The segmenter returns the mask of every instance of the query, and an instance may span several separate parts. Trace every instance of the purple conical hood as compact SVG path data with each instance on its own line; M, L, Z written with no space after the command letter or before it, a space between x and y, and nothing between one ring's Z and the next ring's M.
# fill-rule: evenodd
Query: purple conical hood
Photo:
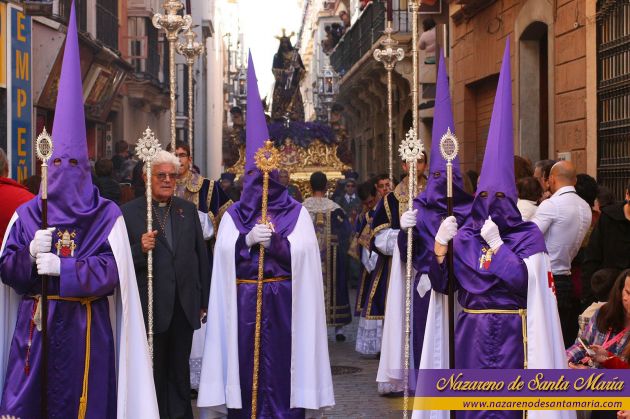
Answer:
M257 78L250 50L248 59L247 80L247 104L246 127L246 150L245 173L256 168L254 157L257 151L263 146L265 141L270 138L263 108L257 84Z
M89 253L95 246L100 246L106 239L120 212L119 208L111 201L100 197L97 188L92 184L90 163L88 159L81 73L75 7L73 2L71 7L58 90L52 134L53 144L53 154L48 163L48 224L59 231L66 230L75 232L76 256ZM21 219L28 225L27 229L33 232L38 229L41 222L41 189L40 194L18 210Z
M446 66L444 62L443 55L438 53L440 57L438 72L435 109L434 116L429 174L425 190L414 201L414 208L418 209L418 231L422 240L428 245L420 247L425 250L423 255L416 259L418 263L417 268L424 272L429 265L428 260L433 256L432 252L434 238L441 222L447 215L447 196L446 161L442 156L440 150L440 141L443 135L450 129L451 133L455 134ZM456 157L453 162L453 209L459 225L462 225L470 210L473 197L464 190L462 177L460 171L459 157Z
M254 158L255 154L269 137L266 121L258 88L256 74L252 57L250 51L248 61L246 135L246 152L245 171L243 175L243 189L240 200L231 206L228 210L238 230L245 235L261 220L262 210L263 173L256 167ZM268 195L268 216L275 229L281 236L286 237L292 232L298 218L302 206L288 194L287 188L277 181L277 171L270 173Z
M454 246L462 251L455 252L455 270L465 276L475 275L487 278L468 290L469 292L480 293L486 292L493 284L496 278L491 272L478 269L482 247L487 246L485 241L480 235L480 230L489 215L499 228L502 240L506 246L522 259L546 250L543 236L537 226L530 222L524 222L516 205L517 195L514 177L513 158L514 154L513 137L510 56L510 40L508 36L506 44L493 110L483 163L471 214L454 239Z
M510 64L510 41L508 36L504 52L503 60L498 83L488 135L483 163L478 181L477 191L502 192L506 197L516 202L518 196L514 179L514 155L513 132L512 99L512 86Z

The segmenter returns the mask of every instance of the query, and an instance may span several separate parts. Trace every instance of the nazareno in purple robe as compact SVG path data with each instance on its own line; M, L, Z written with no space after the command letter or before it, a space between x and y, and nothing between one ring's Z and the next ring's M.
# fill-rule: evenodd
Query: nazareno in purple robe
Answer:
M118 284L118 272L115 259L107 239L121 212L113 202L100 197L91 180L87 148L78 40L75 9L73 3L68 28L53 127L53 153L50 161L48 189L48 225L54 227L52 249L60 258L60 277L50 277L48 291L52 298L49 302L48 325L49 350L48 359L48 413L51 418L72 418L78 416L81 396L85 392L86 418L115 418L117 402L115 352L107 298ZM41 223L41 190L39 195L17 209L18 218L8 234L6 245L0 258L0 276L3 282L23 297L19 307L0 407L0 413L27 419L39 418L41 393L40 367L42 358L41 335L33 325L35 296L41 292L41 283L29 253L29 245ZM91 315L89 348L87 344L89 311ZM89 299L81 301L59 300L55 297ZM91 354L85 361L87 349Z
M412 322L413 364L415 369L419 368L430 297L429 291L422 298L416 291L421 275L429 273L431 260L435 258L433 253L435 236L442 220L448 216L447 209L447 173L446 162L440 151L440 141L443 135L449 130L454 134L454 126L447 74L443 54L438 54L440 58L438 70L435 110L429 165L429 173L425 189L413 200L413 208L418 211L416 226L413 230L413 266L417 273L412 291L413 299L413 315ZM459 225L463 224L470 211L473 197L464 190L464 183L461 175L459 158L457 157L452 161L453 169L453 212ZM402 262L406 264L407 248L407 234L399 234L398 241ZM410 385L415 385L415 380L411 379Z
M267 217L274 230L270 247L265 251L264 266L264 279L275 279L263 284L263 291L257 417L292 418L302 418L305 414L304 409L290 409L291 379L291 322L292 310L291 257L288 237L296 226L302 206L289 195L287 189L277 181L277 171L272 171L269 180ZM246 161L241 200L229 207L227 211L239 232L235 252L235 261L237 280L254 280L254 283L237 283L238 328L239 344L239 367L242 409L230 409L228 417L233 418L251 418L254 341L256 311L259 246L247 247L245 237L257 223L261 223L263 187L263 173L256 168L254 155L269 137L256 81L255 69L250 54L248 68L248 99Z
M464 310L518 310L527 308L528 272L524 259L546 251L543 235L534 223L523 221L516 205L517 192L514 180L512 111L509 41L509 36L502 65L483 164L471 213L453 240L454 250L454 269L459 302ZM523 317L518 314L508 314L469 312L462 311L457 319L455 334L455 368L468 368L515 369L524 368L525 356ZM503 243L496 254L492 254L480 231L488 216L497 224ZM434 290L445 293L447 289L447 271L445 262L440 266L433 257L429 275ZM467 411L457 413L457 418L522 418L522 411Z

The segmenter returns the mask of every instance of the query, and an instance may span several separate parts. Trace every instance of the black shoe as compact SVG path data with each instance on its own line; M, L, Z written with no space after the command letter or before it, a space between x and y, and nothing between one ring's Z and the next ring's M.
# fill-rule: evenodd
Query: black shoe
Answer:
M346 338L344 334L338 333L340 334L336 334L336 341L338 342L342 342L346 341Z

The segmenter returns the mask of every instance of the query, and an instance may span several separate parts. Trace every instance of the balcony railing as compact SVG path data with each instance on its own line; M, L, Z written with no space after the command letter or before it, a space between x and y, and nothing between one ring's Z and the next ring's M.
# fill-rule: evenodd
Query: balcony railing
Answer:
M381 0L374 1L367 6L357 21L347 30L338 43L330 56L331 63L335 70L342 76L352 68L365 54L371 50L374 45L380 38L385 28L386 14L385 2ZM411 32L411 15L407 9L398 9L394 8L392 12L393 18L393 26L394 30L400 33L407 33Z
M114 50L118 50L118 31L119 33L117 10L117 1L107 0L98 0L96 7L96 28L97 38L106 45Z

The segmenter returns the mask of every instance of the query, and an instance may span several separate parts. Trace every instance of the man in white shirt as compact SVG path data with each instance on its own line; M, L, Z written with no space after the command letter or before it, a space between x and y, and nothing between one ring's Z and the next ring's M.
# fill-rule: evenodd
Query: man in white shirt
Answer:
M577 312L577 302L573 294L573 287L571 277L571 262L576 255L591 224L592 214L589 205L581 198L577 194L574 186L576 182L576 171L574 165L569 161L560 161L552 167L548 181L552 196L540 204L532 221L537 224L544 235L547 248L551 261L551 267L556 288L556 294L565 346L570 346L575 339L578 329Z

